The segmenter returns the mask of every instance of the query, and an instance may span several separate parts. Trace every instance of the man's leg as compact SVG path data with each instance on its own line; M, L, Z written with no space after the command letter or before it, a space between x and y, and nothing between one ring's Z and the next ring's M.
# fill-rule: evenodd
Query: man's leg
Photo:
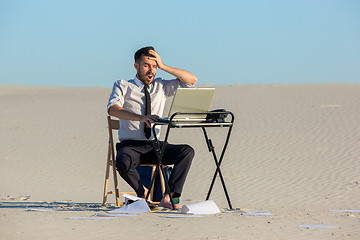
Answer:
M193 148L188 145L178 145L168 144L165 150L162 163L165 165L175 164L174 165L169 181L169 185L171 193L173 197L180 197L182 192L183 187L188 173L192 162L192 160L195 154ZM162 206L171 208L170 197L166 193L165 195L161 202Z
M120 146L117 153L116 160L116 167L121 177L133 188L136 193L138 197L144 197L145 193L145 190L142 182L138 172L137 173L136 167L140 164L141 158L148 152L152 149L145 146Z

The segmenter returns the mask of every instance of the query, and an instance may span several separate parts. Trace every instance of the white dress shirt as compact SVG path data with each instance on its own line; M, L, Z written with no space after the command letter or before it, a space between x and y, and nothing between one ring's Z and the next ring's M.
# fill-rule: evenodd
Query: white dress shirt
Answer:
M128 81L123 80L119 80L115 82L111 93L109 99L107 107L108 111L112 105L118 105L130 112L140 115L145 115L145 102L144 85L135 75L135 78ZM178 88L181 87L187 88L193 86L182 82L179 79L167 80L160 78L155 78L149 87L149 91L151 100L151 114L162 117L165 104L167 97L173 96ZM133 121L120 119L119 138L120 141L125 140L150 140L145 137L144 130L144 124L139 121ZM156 135L159 136L160 130L160 126L156 128ZM154 139L152 130L150 139Z

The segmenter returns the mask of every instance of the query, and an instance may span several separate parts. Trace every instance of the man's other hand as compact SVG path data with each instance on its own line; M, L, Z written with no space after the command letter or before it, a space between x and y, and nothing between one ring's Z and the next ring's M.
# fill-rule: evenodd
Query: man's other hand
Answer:
M157 122L155 121L160 117L157 115L143 115L145 116L141 116L140 121L140 122L144 122L150 129L151 127L151 123Z

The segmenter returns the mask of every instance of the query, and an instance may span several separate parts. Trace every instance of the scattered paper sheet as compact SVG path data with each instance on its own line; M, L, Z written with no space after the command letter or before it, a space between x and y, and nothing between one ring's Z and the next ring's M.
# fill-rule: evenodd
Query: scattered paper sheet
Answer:
M181 213L188 214L188 213L191 214L191 213L196 215L199 214L214 214L222 212L220 210L214 202L215 201L209 200L206 201L193 203L184 205L181 209Z
M171 218L200 218L205 216L199 215L170 215L168 216L162 216L160 217Z
M139 215L133 214L112 214L102 213L98 213L94 215L97 217L136 217Z
M329 210L329 212L333 212L346 213L360 213L360 210Z
M71 217L66 219L79 220L108 220L113 218L111 217Z
M27 209L24 211L31 211L46 212L61 211L60 209L42 209L30 208L32 209Z
M256 216L272 216L272 213L270 213L262 211L247 211L239 210L239 209L237 210L223 211L223 213L240 213L241 215Z
M123 194L123 196L125 199L125 205L127 205L129 200L135 201L134 202L143 199L136 196L128 194Z
M123 194L123 196L125 199L125 204L126 206L129 202L129 200L133 201L133 202L143 199L141 198L140 198L134 195L127 194ZM150 203L154 203L152 201L148 200L146 200Z
M256 216L271 216L272 214L273 213L269 213L261 211L243 211L245 212L241 213L241 215Z
M334 228L337 226L325 225L301 225L297 227L304 228Z
M120 213L126 214L127 213L142 213L149 212L151 211L146 201L144 201L146 200L141 198L141 199L135 202L125 206L111 211L107 211L107 213L113 214Z
M245 211L238 209L234 210L229 210L221 211L224 213L245 213Z

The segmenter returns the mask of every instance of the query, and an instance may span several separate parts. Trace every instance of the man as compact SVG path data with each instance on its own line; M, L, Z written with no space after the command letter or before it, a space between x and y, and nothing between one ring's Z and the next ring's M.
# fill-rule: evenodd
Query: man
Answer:
M151 141L154 137L151 128L151 123L153 123L162 115L166 98L175 94L177 88L182 87L191 87L196 83L197 79L194 75L187 71L175 68L165 65L160 57L153 47L145 47L138 50L135 54L135 61L134 66L136 70L136 76L129 81L119 80L115 82L108 104L108 114L120 119L119 140L121 141L117 145L116 167L120 175L135 191L139 197L145 198L147 191L142 182L138 173L135 168L141 163L156 163L157 159ZM168 144L164 152L163 159L163 164L167 165L174 164L173 168L169 181L170 190L173 197L180 197L194 154L194 150L189 145L178 145ZM158 68L176 77L176 79L170 80L166 80L155 77ZM159 205L159 206L172 209L169 193L165 193ZM160 129L156 129L156 134L159 134ZM177 204L174 208L180 208Z

